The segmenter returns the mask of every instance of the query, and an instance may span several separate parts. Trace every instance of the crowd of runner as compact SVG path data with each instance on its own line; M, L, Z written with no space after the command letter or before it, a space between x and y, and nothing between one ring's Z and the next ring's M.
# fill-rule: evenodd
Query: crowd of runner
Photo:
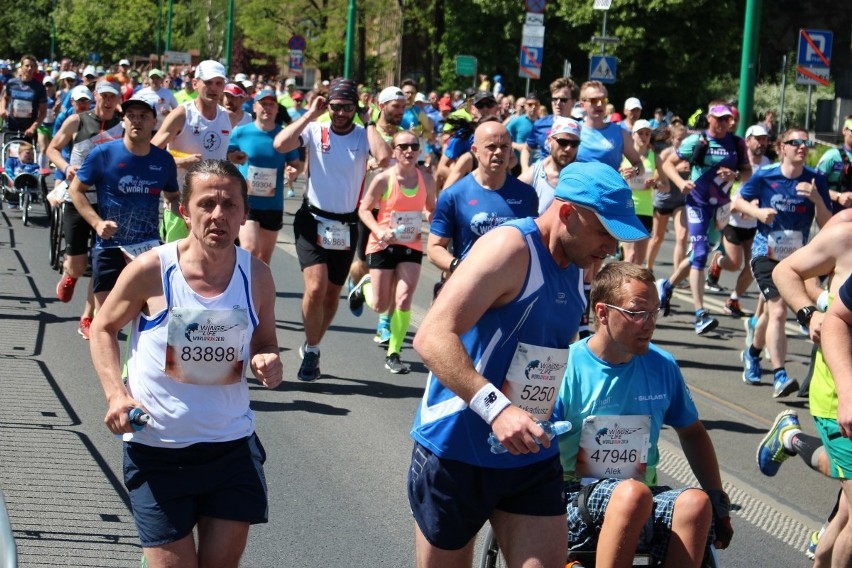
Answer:
M704 306L704 289L718 290L722 270L738 274L723 312L744 321L743 381L760 384L763 358L770 360L775 397L808 396L820 438L803 435L795 411L781 412L757 451L759 470L772 477L787 457L798 453L812 469L842 481L838 506L808 552L818 566L845 565L852 557L846 473L852 469L852 402L831 373L852 368L852 284L847 285L852 194L852 115L842 125L843 142L810 168L811 133L795 126L779 133L771 112L736 137L739 116L732 101L717 99L686 120L660 109L647 112L638 96L615 108L603 83L556 78L545 93L506 94L499 75L468 91L430 92L412 79L376 90L339 77L304 89L292 78L228 73L216 60L163 70L122 60L108 68L24 58L0 64L0 119L25 139L4 166L11 175L37 167L52 169L50 204L64 207L65 259L56 297L69 303L89 264L92 270L78 330L90 347L109 404L106 425L125 436L125 479L149 567L180 559L214 557L237 566L251 525L267 519L262 450L249 406L245 362L264 385L274 389L283 378L274 326L274 283L269 269L288 198L302 200L292 228L304 283L301 305L305 333L297 379L310 383L321 378L321 346L347 285L348 307L359 317L368 305L377 316L375 342L385 349L385 367L393 374L410 372L401 355L424 257L443 272L413 346L431 372L412 432L415 441L407 491L416 523L417 566L470 566L476 533L489 520L509 565L563 566L570 549L598 549L597 566L630 565L625 550L645 549L670 566L699 566L707 543L725 548L734 535L716 458L674 357L650 343L658 316L669 316L674 289L690 288L696 335L710 334L719 322ZM663 424L676 429L702 491L657 486L658 436ZM815 345L811 378L801 384L785 369L789 310ZM675 227L671 274L652 274L671 219ZM539 420L569 419L577 429L557 443L549 443ZM594 449L602 434L629 426L612 458ZM116 334L132 321L127 363L121 365ZM152 418L142 431L133 431L127 412L141 406ZM485 439L492 432L509 452L493 455ZM760 291L752 311L742 305L753 281ZM193 497L202 478L209 492L200 508ZM208 463L222 464L222 479L208 479ZM304 195L295 195L298 176L306 178ZM237 486L224 473L241 472Z

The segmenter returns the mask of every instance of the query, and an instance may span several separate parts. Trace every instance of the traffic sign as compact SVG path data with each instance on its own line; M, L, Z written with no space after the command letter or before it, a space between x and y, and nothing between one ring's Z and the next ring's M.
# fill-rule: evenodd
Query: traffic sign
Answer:
M543 57L543 47L537 46L522 45L520 54L519 77L531 79L539 79L541 72L541 64Z
M804 67L830 67L830 63L833 39L833 32L824 30L819 30L801 29L799 34L798 57L797 65Z
M163 57L163 61L172 65L191 65L191 55L189 52L171 51L165 51Z
M288 41L288 48L292 50L304 51L306 47L306 41L304 37L300 35L293 35Z
M797 66L797 71L796 84L803 85L814 85L829 86L829 69L824 67L809 67Z
M593 9L598 10L609 10L612 2L612 0L595 0L594 4Z
M546 5L546 0L525 0L526 11L534 13L544 13Z
M289 52L288 74L292 77L296 77L303 76L304 72L304 59L302 50L292 49Z
M545 25L544 24L544 14L538 13L526 12L525 25L541 26Z
M457 55L455 58L456 75L461 76L468 76L475 77L477 72L477 59L475 56L465 55Z
M590 67L589 80L597 80L603 83L614 83L616 79L616 59L614 56L592 55L590 61Z

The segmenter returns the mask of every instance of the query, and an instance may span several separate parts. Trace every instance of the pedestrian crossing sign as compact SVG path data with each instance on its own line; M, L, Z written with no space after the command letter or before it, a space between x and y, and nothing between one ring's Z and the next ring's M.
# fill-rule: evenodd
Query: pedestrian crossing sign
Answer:
M589 80L597 80L603 83L614 83L616 79L616 59L614 56L592 55L590 61L590 67Z

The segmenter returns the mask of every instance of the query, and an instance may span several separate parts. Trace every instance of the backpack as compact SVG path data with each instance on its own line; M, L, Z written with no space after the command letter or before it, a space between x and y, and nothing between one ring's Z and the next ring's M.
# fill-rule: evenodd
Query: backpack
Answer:
M707 152L709 148L709 141L706 132L702 130L700 133L700 139L689 162L692 166L704 167L704 164ZM736 155L737 155L737 164L738 166L743 163L743 159L741 143L743 141L741 137L734 135ZM846 157L846 164L848 164L848 157Z

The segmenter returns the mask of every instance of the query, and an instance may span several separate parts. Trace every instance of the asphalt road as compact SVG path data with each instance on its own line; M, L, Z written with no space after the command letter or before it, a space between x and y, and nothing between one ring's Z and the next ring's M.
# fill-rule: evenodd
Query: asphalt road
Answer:
M270 498L270 523L254 527L242 565L249 567L413 567L413 527L404 490L411 443L408 433L427 373L407 342L401 357L412 364L412 374L396 377L383 368L383 354L372 341L376 319L371 313L355 319L342 300L339 313L322 345L322 379L313 385L297 382L298 347L303 340L300 310L301 280L292 245L291 216L287 217L272 264L277 291L276 317L286 382L273 392L249 381L259 435L268 453L266 469ZM21 566L137 566L140 553L121 475L121 445L102 424L106 404L91 364L88 345L75 333L84 290L68 305L57 302L54 289L58 276L47 264L48 232L39 211L34 211L31 226L24 228L18 212L0 211L0 449L0 490L4 491ZM819 528L834 502L837 485L807 469L797 457L789 460L774 479L762 477L755 464L755 448L776 414L786 408L799 408L805 431L814 433L805 398L772 399L768 376L760 387L744 385L739 357L744 335L741 321L721 314L719 329L703 338L692 332L688 291L678 290L675 295L673 316L660 320L655 342L676 355L719 455L725 484L734 504L735 537L731 548L719 554L724 567L810 566L803 553L810 532ZM690 483L690 475L673 432L665 431L662 442L664 479L675 484ZM810 346L790 324L790 374L803 378ZM424 268L413 311L415 324L427 309L437 273L428 263ZM710 311L720 315L725 295L710 293L706 304ZM670 246L661 252L660 272L670 271ZM734 275L724 274L721 284L731 286ZM754 306L753 294L743 301L745 310ZM290 199L287 211L294 211L298 202Z

